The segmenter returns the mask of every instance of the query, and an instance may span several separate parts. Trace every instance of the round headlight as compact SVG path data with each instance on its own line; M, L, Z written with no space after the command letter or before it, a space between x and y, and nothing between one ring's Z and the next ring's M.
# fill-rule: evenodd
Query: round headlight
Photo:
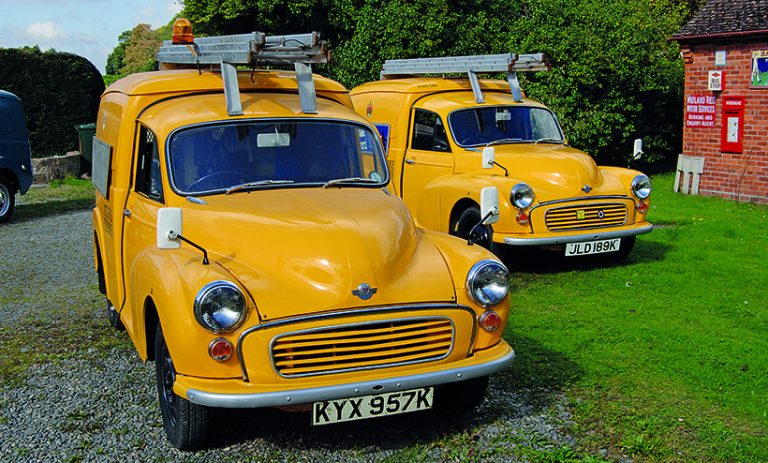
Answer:
M497 261L493 260L482 260L474 265L470 270L467 277L467 289L470 296L477 303L484 307L492 306L499 303L506 297L509 287L509 276L508 271L504 265Z
M639 199L645 199L649 197L651 193L652 187L650 178L645 175L639 175L634 178L632 185L632 191L635 196Z
M512 188L510 195L510 200L516 208L521 209L526 209L533 203L535 195L531 187L524 183L519 183Z
M246 308L245 297L236 285L227 281L220 280L209 283L203 287L195 298L194 309L196 319L204 328L215 333L223 333L234 330L242 323L245 317Z

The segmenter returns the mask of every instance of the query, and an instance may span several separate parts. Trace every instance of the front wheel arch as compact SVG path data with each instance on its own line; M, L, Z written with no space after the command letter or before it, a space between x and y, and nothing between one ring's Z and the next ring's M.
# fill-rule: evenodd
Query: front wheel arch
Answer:
M449 219L449 233L455 236L456 226L460 217L465 210L474 207L479 207L478 203L473 200L469 198L462 198L454 205L451 211Z
M144 307L144 323L147 358L148 361L152 361L156 360L155 355L155 348L154 350L156 332L157 328L160 324L156 306L153 300L148 297L145 302Z

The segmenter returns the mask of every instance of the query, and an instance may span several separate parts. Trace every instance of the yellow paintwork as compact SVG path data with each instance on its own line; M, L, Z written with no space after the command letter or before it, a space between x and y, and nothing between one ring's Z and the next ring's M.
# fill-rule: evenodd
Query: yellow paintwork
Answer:
M582 235L607 230L613 231L634 230L649 226L644 214L637 212L635 205L638 201L631 193L631 182L640 172L629 169L597 166L591 157L566 145L524 143L495 145L495 160L510 171L507 178L501 168L482 169L480 149L471 151L457 145L447 129L451 153L411 149L409 143L412 130L412 112L415 108L426 109L438 114L447 126L449 114L456 110L475 107L518 105L545 108L542 104L526 98L520 103L514 101L507 82L494 80L480 80L485 102L478 105L467 79L420 78L403 78L367 83L355 88L350 92L357 111L373 124L389 124L389 146L387 156L394 187L411 211L420 226L448 233L462 209L480 202L480 190L487 186L498 186L500 215L498 223L493 225L493 242L503 243L505 238L560 238L565 233L549 231L544 223L544 213L550 206L547 202L566 200L572 205L587 205L596 201L593 196L617 196L612 201L627 205L627 223L623 226L577 232ZM517 210L510 202L509 195L513 186L522 182L531 186L536 196L530 211L530 223L521 226L516 220ZM581 190L587 184L593 189L588 194ZM407 166L406 159L416 164Z
M334 119L370 125L354 112L347 91L338 83L316 76L317 115L302 114L293 73L282 71L239 74L243 116L227 116L220 75L195 70L154 72L133 75L110 86L104 93L98 115L96 137L112 147L109 194L105 197L97 192L93 216L95 264L105 277L107 298L114 304L142 360L152 356L151 313L157 312L178 377L174 390L183 397L189 386L211 392L266 392L370 379L471 364L479 357L511 352L501 337L504 327L491 334L476 328L477 316L486 310L469 299L464 282L473 263L494 257L479 246L468 246L464 241L417 227L407 209L391 188L289 188L204 196L204 204L194 203L172 191L165 162L161 162L163 204L133 191L134 153L140 124L152 130L158 141L160 159L165 159L165 142L174 130L191 125L225 120L281 117ZM475 316L457 315L459 349L455 348L449 358L433 363L320 377L281 379L270 365L268 344L277 330L263 331L245 338L243 345L244 364L252 380L245 382L237 356L220 363L208 355L208 346L216 337L227 337L235 346L244 331L275 320L298 320L290 329L324 327L323 321L302 321L305 315L387 306L406 306L421 303L457 304L471 308ZM247 319L236 331L222 335L211 334L196 322L193 312L194 298L205 283L225 279L238 285L247 297ZM183 235L208 250L211 265L203 265L201 252L185 244L175 251L156 248L156 218L160 207L177 207L183 210ZM378 290L367 302L351 294L364 281ZM333 323L352 323L381 318L355 314ZM509 309L509 296L494 308L506 322ZM434 310L452 318L456 310Z

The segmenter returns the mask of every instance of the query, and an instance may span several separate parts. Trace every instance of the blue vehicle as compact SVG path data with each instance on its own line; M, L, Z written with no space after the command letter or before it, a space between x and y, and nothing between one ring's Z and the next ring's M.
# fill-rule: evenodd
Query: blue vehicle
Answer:
M15 94L0 90L0 223L8 222L14 210L16 193L25 194L31 186L33 180L31 160L31 152L27 127L20 99Z

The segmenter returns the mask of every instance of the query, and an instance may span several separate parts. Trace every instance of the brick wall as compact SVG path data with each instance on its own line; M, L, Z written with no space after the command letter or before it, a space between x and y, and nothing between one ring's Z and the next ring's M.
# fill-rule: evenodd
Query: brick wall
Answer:
M684 123L683 154L704 157L704 168L700 182L700 194L722 197L739 201L768 203L768 88L750 88L752 50L768 50L768 41L749 41L742 38L739 43L701 44L681 44L685 64L685 102L690 95L698 95L715 96L715 127L687 127ZM723 121L722 97L737 96L744 98L745 113L743 139L743 153L722 153L720 144ZM725 90L721 92L708 91L708 71L725 71ZM726 50L726 66L715 66L715 50Z

